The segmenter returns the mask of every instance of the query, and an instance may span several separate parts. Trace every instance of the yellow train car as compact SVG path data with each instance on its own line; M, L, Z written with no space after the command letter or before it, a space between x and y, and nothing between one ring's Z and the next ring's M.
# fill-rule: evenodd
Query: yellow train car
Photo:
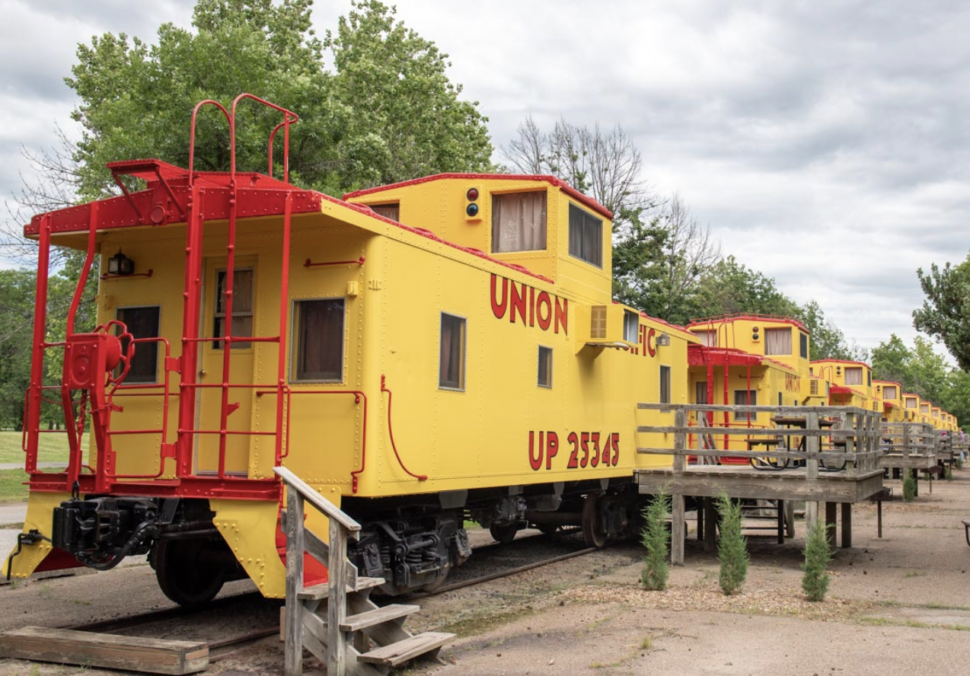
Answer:
M906 416L904 405L904 397L900 383L893 381L873 380L873 395L875 403L880 406L884 422L894 423L899 422L905 422Z
M872 408L872 374L869 365L861 362L842 360L816 360L811 363L812 374L830 382L829 393L829 404L833 406L850 406L873 410L880 410Z
M941 414L943 410L937 406L931 406L930 411L931 418L930 422L936 429L940 430L944 429L944 425Z
M186 170L153 159L109 164L120 184L141 184L123 195L37 216L24 230L41 245L33 369L42 374L56 353L66 366L58 384L31 387L27 433L30 498L22 545L6 562L6 572L21 578L40 568L82 564L106 570L128 555L148 553L164 593L181 604L196 605L213 597L225 580L248 574L265 596L283 597L285 576L279 523L282 488L272 469L283 464L365 526L350 556L365 575L384 578L389 594L435 586L470 554L464 521L473 518L505 542L524 526L580 525L591 546L632 531L640 507L634 470L671 464L671 457L637 454L638 402L688 402L688 347L700 341L692 334L612 301L611 213L552 176L448 174L334 198L261 174L236 170L225 173ZM47 264L52 244L89 252L82 282L99 255L103 274L96 303L100 328L91 334L69 333L63 344L44 342ZM40 404L46 388L60 391L72 450L68 468L46 471L36 466ZM91 447L83 449L73 430L93 428ZM310 516L307 526L325 538L324 517ZM638 441L653 446L672 445L672 437ZM657 414L654 423L672 424L672 414ZM327 573L308 565L318 581Z
M740 405L822 405L827 388L822 381L810 377L808 362L810 336L806 327L792 318L751 315L739 315L699 320L691 323L687 328L700 339L700 345L689 346L690 368L690 390L693 403ZM718 426L764 428L774 425L765 414L725 414L722 420L711 420ZM749 450L747 440L737 435L699 440L708 447L732 450Z
M920 410L922 402L921 397L914 393L903 393L903 406L905 414L905 422L921 422L921 415Z

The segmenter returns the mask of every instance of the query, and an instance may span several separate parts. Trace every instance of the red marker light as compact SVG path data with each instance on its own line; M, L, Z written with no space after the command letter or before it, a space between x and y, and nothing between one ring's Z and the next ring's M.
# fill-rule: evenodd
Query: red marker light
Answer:
M479 191L475 188L470 188L466 193L466 198L470 201L474 201L478 199L479 195Z

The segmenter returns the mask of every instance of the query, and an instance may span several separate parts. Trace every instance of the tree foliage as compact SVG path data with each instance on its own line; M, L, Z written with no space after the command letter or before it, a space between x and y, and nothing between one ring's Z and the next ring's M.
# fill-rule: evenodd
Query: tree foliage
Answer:
M914 326L917 330L942 341L963 371L970 371L970 258L955 267L948 262L941 268L933 263L926 274L921 268L916 271L923 291L926 297L921 307L913 312Z
M641 575L641 582L646 590L661 591L666 589L668 574L667 558L669 553L667 519L670 509L670 496L662 492L655 496L644 510L643 515L645 523L641 538L641 542L646 550L643 569Z
M810 525L804 552L805 559L802 565L803 574L802 587L808 601L819 602L823 601L827 593L830 582L830 577L827 571L827 566L832 557L832 551L827 536L827 525L817 521Z
M713 316L742 313L793 316L798 312L798 306L794 301L778 289L775 280L738 262L733 255L729 255L710 267L699 279L696 297L696 316Z
M396 10L376 0L355 0L347 16L340 18L337 29L319 40L311 27L311 0L199 0L194 10L192 31L164 23L154 45L122 34L105 34L78 48L78 62L67 82L82 101L72 116L83 125L83 136L73 157L80 167L77 193L83 199L102 197L112 186L104 162L125 158L156 157L185 167L188 161L190 112L197 102L209 98L228 106L240 92L250 92L296 112L302 119L291 131L291 180L301 185L333 193L445 171L482 170L488 168L491 146L484 118L475 104L458 99L462 88L449 82L447 56L396 18ZM239 168L265 171L267 134L280 118L273 112L245 101L241 106L236 141ZM197 137L197 165L199 169L226 170L229 164L228 130L223 117L211 109L200 115ZM324 68L329 57L333 69Z
M817 301L812 300L799 308L795 314L800 321L809 329L811 335L810 356L811 360L830 359L838 359L864 362L868 360L868 352L854 343L849 343L844 334L831 319L826 318L823 310Z
M742 533L742 521L741 504L722 493L718 498L718 508L720 519L720 539L718 544L719 576L719 584L722 591L725 595L734 595L741 591L745 582L749 560L746 540Z

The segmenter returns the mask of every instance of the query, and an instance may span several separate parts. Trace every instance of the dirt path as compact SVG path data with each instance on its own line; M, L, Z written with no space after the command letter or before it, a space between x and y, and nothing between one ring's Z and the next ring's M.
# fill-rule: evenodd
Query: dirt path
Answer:
M564 674L869 674L892 675L968 673L965 661L970 650L970 554L960 520L970 517L970 470L962 470L952 483L934 482L932 496L924 484L916 504L889 503L884 506L884 539L876 539L875 507L856 505L854 523L855 549L839 551L830 568L833 577L828 600L821 604L804 602L800 588L804 523L799 521L797 537L780 546L759 537L750 538L752 561L744 593L726 598L717 589L717 562L694 541L688 542L687 565L672 570L668 592L643 592L638 585L641 552L635 547L620 547L542 568L523 575L419 601L424 611L408 621L409 628L454 630L460 638L442 653L443 664L425 664L409 669L406 674L475 675ZM166 606L148 566L136 566L104 574L39 582L0 590L0 631L30 623L48 625L84 622ZM283 660L278 641L269 639L234 658L213 665L209 672L230 675L280 673ZM17 676L82 673L80 669L0 661L0 674ZM229 618L208 637L236 634L241 618ZM249 582L233 583L231 594L250 589ZM889 482L899 496L900 482ZM85 668L83 674L103 673Z

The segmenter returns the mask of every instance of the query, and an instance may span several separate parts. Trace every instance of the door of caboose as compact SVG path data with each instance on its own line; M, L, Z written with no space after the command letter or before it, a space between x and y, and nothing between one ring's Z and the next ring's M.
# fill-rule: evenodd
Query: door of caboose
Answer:
M235 343L235 338L252 337L256 321L256 289L257 273L255 257L236 257L233 279L232 317L227 316L226 292L227 280L225 257L206 260L203 284L204 301L202 310L201 337L214 339L201 342L198 377L197 410L194 474L214 475L219 469L223 398L223 383L248 386L253 383L255 353L258 343L241 341ZM233 433L252 430L253 389L228 387L227 428L224 471L231 476L247 476L253 436ZM232 341L228 373L224 378L224 360L227 343L215 339L226 335L225 326L230 322Z

